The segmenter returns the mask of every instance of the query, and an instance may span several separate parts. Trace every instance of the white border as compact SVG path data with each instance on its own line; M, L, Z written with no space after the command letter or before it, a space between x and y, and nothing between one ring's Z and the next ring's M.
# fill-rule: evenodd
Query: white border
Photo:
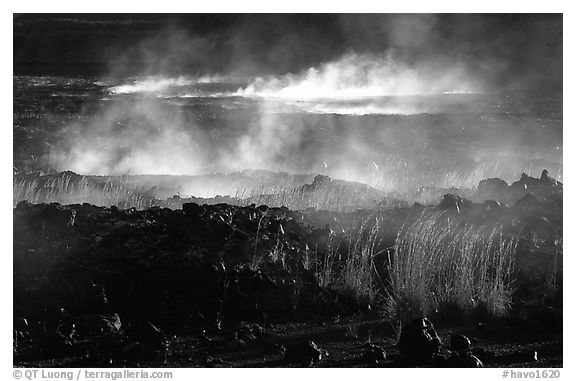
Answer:
M173 1L156 2L99 0L87 3L70 1L12 1L3 4L1 24L4 50L12 52L12 12L35 13L69 12L82 13L258 13L264 12L279 13L404 13L564 13L564 52L564 153L564 178L566 197L564 206L565 226L564 242L565 246L564 268L566 272L564 287L564 338L567 343L574 344L574 306L571 300L574 289L574 279L569 275L575 268L574 256L575 252L572 217L575 216L574 185L575 120L574 115L574 75L572 70L576 67L574 60L574 25L576 21L570 1L515 1L489 0L473 2L450 0L397 2L360 0L332 1L292 0L280 3L269 1L247 0L216 0L177 2ZM1 374L3 379L12 379L12 316L8 306L12 299L12 218L10 212L12 205L12 196L10 192L12 153L12 62L6 57L2 61L1 94L2 124L0 141L2 145L0 165L2 175L1 200L6 209L0 228L2 245L1 262L2 296L0 300L4 307L0 319ZM423 379L439 376L443 379L501 380L502 369L483 369L477 370L455 369L448 370L432 369L267 369L256 370L236 369L174 369L175 379L202 379L206 377L231 379L254 378L282 380L292 380L296 377L329 377L333 379L351 379L359 377L391 378L404 377L415 377ZM575 351L569 344L564 350L564 367L561 371L561 379L574 379L574 365L570 360Z

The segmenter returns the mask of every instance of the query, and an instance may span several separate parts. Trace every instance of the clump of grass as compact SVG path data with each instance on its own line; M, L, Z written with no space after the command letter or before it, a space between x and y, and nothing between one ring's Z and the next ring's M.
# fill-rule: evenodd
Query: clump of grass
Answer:
M64 172L55 176L29 177L18 177L13 180L13 205L25 200L34 203L46 203L57 202L62 204L87 203L108 207L114 205L126 208L134 207L138 209L143 209L154 205L154 195L147 194L124 181L113 181L109 178L104 182L98 182L76 174Z
M340 279L344 290L352 295L356 301L364 301L370 304L374 302L376 298L378 285L376 284L374 264L375 256L380 253L377 251L381 240L381 227L382 219L377 217L375 219L369 218L363 221L360 225L359 229L348 236L348 250L345 259Z
M260 254L258 251L259 236L263 221L267 216L268 218L268 213L264 212L258 221L256 234L254 242L254 249L250 263L250 268L253 270L257 270L260 266L264 260L264 255ZM277 252L276 255L280 255Z
M511 276L514 254L517 244L517 238L504 238L501 227L492 225L471 225L455 216L448 216L440 212L425 212L416 221L399 232L395 244L393 254L390 258L390 284L387 301L387 309L401 322L420 316L436 313L443 317L459 317L466 316L474 312L482 312L492 316L503 316L507 311L511 302Z
M379 200L379 197L365 192L348 189L345 185L340 183L327 181L298 187L274 186L263 186L238 190L235 195L237 199L242 200L241 205L248 205L252 204L261 205L266 205L270 207L279 207L283 206L293 210L302 210L310 208L315 208L321 210L329 210L345 212L354 210L358 208L373 208Z
M377 256L383 252L381 244L386 231L383 227L384 223L384 218L375 212L370 216L357 220L347 231L337 235L332 233L329 236L325 247L314 247L314 268L319 287L330 288L338 291L351 302L363 306L371 305L377 301L382 284L376 271L375 260Z
M321 287L326 288L335 284L338 277L336 266L338 262L339 256L340 243L336 244L334 242L334 236L330 235L326 248L321 248L315 247L316 261L315 270L318 282ZM319 256L319 249L324 252Z

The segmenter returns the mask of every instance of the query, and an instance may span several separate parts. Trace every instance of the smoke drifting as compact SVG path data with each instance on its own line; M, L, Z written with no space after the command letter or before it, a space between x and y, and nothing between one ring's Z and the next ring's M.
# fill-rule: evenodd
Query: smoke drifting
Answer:
M479 81L474 79L471 73L467 73L465 68L457 64L438 65L434 63L420 62L413 66L409 66L394 59L393 54L389 52L382 55L348 53L335 61L321 64L318 68L314 67L296 75L288 75L266 81L260 78L252 83L245 89L238 92L239 95L257 96L267 98L284 98L298 100L323 99L352 99L356 98L409 95L438 94L449 92L481 92Z
M68 169L83 174L108 175L137 174L195 174L203 166L206 147L203 145L204 137L198 129L188 128L188 121L184 120L181 115L162 108L155 102L142 99L135 101L122 101L112 104L89 119L88 123L74 123L62 130L61 135L65 140L65 150L58 149L51 153L50 159L55 168Z
M158 93L169 88L183 86L194 83L183 77L179 77L177 78L163 78L155 79L149 78L142 80L137 80L133 83L114 86L110 90L112 94L122 94L145 93Z
M470 186L483 177L499 176L511 178L523 170L536 172L546 167L561 178L561 109L540 114L527 102L519 112L506 94L519 88L530 94L550 88L555 99L561 98L562 58L562 15L193 15L183 16L171 15L142 23L144 30L126 39L120 38L107 54L110 99L88 122L70 124L62 132L64 143L49 155L53 167L88 174L196 174L252 168L303 173L321 173L349 180L360 181L391 190L410 185L449 184ZM551 132L548 138L538 141L535 131L538 118L545 120ZM509 111L517 112L518 118L507 117ZM133 22L140 16L125 16Z

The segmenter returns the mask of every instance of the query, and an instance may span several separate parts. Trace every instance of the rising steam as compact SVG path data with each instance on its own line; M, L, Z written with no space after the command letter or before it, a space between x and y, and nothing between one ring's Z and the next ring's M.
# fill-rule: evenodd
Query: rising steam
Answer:
M392 53L380 54L364 54L348 53L338 60L322 64L318 67L313 67L299 74L265 79L259 78L236 94L243 96L255 96L265 98L279 98L295 100L311 100L350 99L393 96L473 92L481 92L480 82L472 77L460 63L423 62L410 66L394 59Z
M114 86L109 89L112 94L123 94L146 93L150 93L152 94L161 92L172 87L179 87L195 83L191 80L181 76L177 78L153 78L137 79L132 83Z
M57 169L69 169L82 174L155 174L187 175L257 169L298 173L320 173L347 180L358 181L390 191L425 185L472 186L482 178L496 176L511 178L527 168L525 161L514 159L516 148L504 147L499 142L519 139L513 129L496 126L497 132L477 128L477 115L501 106L497 97L482 98L483 84L480 76L463 63L428 57L411 64L395 58L392 51L384 53L347 53L336 60L313 66L295 74L259 77L248 81L224 75L132 78L109 86L110 101L84 123L73 123L63 130L64 148L55 149L50 156L50 164ZM194 112L185 114L193 104L207 105L201 98L209 98L214 115L224 115L235 107L240 111L231 119L218 119L220 124L203 121L203 116ZM466 150L471 141L484 145L485 157L479 159L473 155L480 149ZM243 112L251 116L247 119L234 119ZM460 128L455 135L450 129L454 127ZM507 136L498 141L493 136ZM367 115L359 119L353 115Z
M111 104L90 119L86 125L79 122L67 126L61 133L66 142L63 150L57 149L50 154L50 159L53 166L59 169L67 169L83 174L107 175L136 174L195 174L203 166L206 146L202 144L204 137L198 129L187 128L188 122L177 112L172 112L160 107L157 103L144 99L133 102L121 102Z

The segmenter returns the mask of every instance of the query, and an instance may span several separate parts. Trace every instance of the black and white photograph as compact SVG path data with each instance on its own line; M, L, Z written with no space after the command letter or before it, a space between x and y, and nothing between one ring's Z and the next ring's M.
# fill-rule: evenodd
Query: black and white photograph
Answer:
M539 368L538 378L559 378L563 363L563 25L564 13L559 13L467 13L331 13L232 13L195 13L189 4L186 13L141 13L135 4L132 13L12 13L12 131L6 143L12 146L12 260L12 361L14 379L38 368L50 379L89 379L88 373L67 373L70 369L224 368Z

